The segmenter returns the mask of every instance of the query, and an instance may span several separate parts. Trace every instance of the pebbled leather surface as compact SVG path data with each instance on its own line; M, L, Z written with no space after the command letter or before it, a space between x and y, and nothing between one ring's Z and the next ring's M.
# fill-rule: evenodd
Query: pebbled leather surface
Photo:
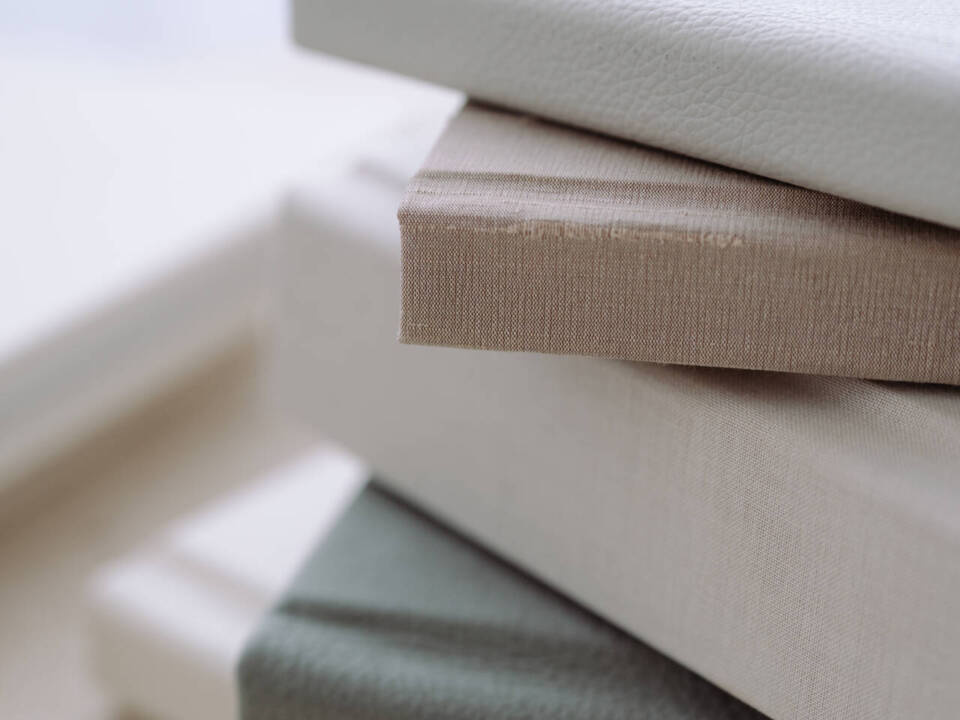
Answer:
M954 0L669 0L404 0L293 0L295 40L301 45L461 89L476 98L664 148L960 228L960 4Z

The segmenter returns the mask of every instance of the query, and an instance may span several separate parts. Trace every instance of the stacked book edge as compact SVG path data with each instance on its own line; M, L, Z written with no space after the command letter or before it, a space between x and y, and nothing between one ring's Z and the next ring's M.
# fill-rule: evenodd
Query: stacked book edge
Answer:
M960 231L718 166L472 103L453 119L410 184L399 213L403 242L403 276L400 338L403 342L501 350L581 354L633 360L926 382L960 384Z
M367 458L389 487L551 586L773 718L949 717L960 702L955 670L960 664L956 601L960 593L960 485L960 401L956 389L795 374L691 368L573 356L434 348L398 344L395 340L400 254L395 212L412 168L396 161L417 143L412 138L380 150L330 185L301 188L289 205L290 242L283 254L280 390L288 408ZM289 379L311 377L305 386Z

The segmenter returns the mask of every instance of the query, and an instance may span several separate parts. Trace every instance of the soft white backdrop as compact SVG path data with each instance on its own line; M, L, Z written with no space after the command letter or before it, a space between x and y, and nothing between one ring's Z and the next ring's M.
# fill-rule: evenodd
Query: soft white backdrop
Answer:
M105 308L128 307L144 297L143 287L159 288L161 299L177 292L171 278L185 275L213 250L236 239L235 227L278 206L302 176L321 176L349 161L351 149L417 107L418 98L437 99L437 90L321 57L300 55L288 45L283 0L247 3L218 0L0 0L0 452L24 453L4 430L44 424L45 403L59 411L84 395L84 383L116 383L116 376L76 354L78 337L89 347ZM47 447L47 462L18 477L0 478L0 718L112 718L110 694L100 691L90 674L88 621L83 592L91 572L143 542L193 506L250 481L305 448L307 434L272 414L260 395L260 345L233 353L151 392L151 402L107 426L71 448ZM134 328L110 326L106 335L125 348L149 341L151 304ZM35 371L37 357L57 371L55 393ZM97 425L83 408L74 408L75 427Z
M391 109L410 99L395 95L400 80L327 59L301 55L288 45L284 2L232 3L224 0L62 1L19 2L4 0L0 3L0 283L0 375L5 359L65 322L202 248L216 236L215 229L248 206L283 190L290 179L327 161L341 148L391 122Z

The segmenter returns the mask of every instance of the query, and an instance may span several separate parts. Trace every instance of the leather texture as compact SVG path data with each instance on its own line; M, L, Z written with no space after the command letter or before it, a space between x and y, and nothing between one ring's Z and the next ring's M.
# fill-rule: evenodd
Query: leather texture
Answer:
M651 648L638 642L418 511L375 482L360 494L314 551L275 607L266 615L244 651L237 671L242 720L313 720L317 718L413 720L531 720L768 720L760 714Z
M462 89L473 97L960 228L960 5L953 0L890 0L864 1L770 0L450 0L294 0L294 36L300 45Z

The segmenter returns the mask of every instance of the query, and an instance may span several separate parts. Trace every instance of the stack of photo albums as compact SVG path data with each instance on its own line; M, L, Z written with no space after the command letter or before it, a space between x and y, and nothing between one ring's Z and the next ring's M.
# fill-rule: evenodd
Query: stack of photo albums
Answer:
M461 89L472 97L435 141L433 117L321 189L306 189L290 202L282 339L286 401L300 416L369 460L378 474L319 547L244 652L239 681L244 717L459 718L948 718L960 708L960 394L960 206L960 49L956 9L947 4L883 2L883 12L845 2L700 2L296 0L293 19L299 44Z

